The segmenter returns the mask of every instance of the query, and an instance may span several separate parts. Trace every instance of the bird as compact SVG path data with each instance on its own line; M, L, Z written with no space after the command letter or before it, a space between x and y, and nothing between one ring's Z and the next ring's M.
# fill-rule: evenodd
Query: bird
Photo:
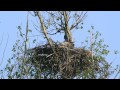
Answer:
M69 42L63 41L65 42L63 42L59 44L59 48L70 48L74 47L74 44Z

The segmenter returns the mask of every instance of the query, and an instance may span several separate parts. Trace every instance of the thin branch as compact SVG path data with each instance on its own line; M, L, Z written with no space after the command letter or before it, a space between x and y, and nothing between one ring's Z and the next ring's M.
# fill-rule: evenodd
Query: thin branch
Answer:
M85 16L87 12L84 13L83 17L81 17L83 13L82 11L81 14L78 18L75 23L71 25L70 30L74 29L83 19Z
M32 20L33 26L36 30L36 31L40 32L41 31L37 28L39 28Z
M51 46L52 48L52 43L49 38L47 34L46 29L43 23L43 21L41 17L40 12L38 12L38 17L40 21L42 29L43 32L48 42Z
M26 36L29 37L36 37L41 35L33 35L31 36Z
M0 43L0 47L3 41L3 37L4 33L3 32L2 38Z
M5 52L7 47L9 37L9 33L8 36L7 40L3 53L2 62L1 60L0 67L2 65L4 57Z
M33 15L29 10L28 13L32 15L34 17L36 16L34 15Z
M120 72L120 68L119 70L115 76L114 79L116 79L116 78Z
M45 27L41 16L40 11L36 11L36 13L39 19L41 25L42 31L49 44L55 54L55 50L53 48L53 44L51 40L51 38L49 38Z
M93 60L93 33L91 29L90 34L90 49L92 57Z

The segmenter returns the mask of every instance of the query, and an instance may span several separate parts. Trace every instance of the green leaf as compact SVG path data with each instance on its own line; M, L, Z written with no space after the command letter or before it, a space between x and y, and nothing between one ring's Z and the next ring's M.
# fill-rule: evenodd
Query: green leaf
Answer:
M33 42L34 44L36 41L36 39L34 39Z
M83 26L81 26L81 29L83 29Z
M87 31L90 32L90 30Z
M94 26L91 26L92 29L94 29Z
M23 37L23 35L20 31L20 36Z
M28 32L32 32L33 31L29 29Z
M16 27L20 30L22 30L21 26Z
M115 49L114 54L118 54L118 51L116 50Z
M88 42L88 40L85 40L85 42Z

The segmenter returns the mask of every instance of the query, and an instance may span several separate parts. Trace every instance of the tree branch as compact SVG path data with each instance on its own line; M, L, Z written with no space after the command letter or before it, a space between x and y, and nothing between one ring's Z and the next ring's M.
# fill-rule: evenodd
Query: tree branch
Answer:
M53 51L54 52L55 52L53 48L53 44L50 38L49 38L45 27L41 16L40 11L36 11L36 13L39 19L41 25L42 31L49 44Z
M68 21L68 16L66 11L63 12L65 23L65 35L68 40L65 41L72 42L72 36L69 28Z
M8 36L5 48L4 48L2 60L0 64L0 67L2 65L4 57L5 52L7 47L9 37L9 33Z
M82 18L83 11L82 11L80 16L78 18L75 23L71 25L70 30L74 29L83 19L85 16L87 12L84 13L83 17Z

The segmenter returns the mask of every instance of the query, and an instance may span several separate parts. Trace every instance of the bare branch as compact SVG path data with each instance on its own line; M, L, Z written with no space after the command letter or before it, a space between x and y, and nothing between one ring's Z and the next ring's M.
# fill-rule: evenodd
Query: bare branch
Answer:
M28 26L29 28L28 23L29 22L28 19L29 14L28 12L27 16L26 29L26 34L25 47L25 53L27 49L27 45L28 37L27 39L28 33L28 28L29 30Z
M2 65L4 57L5 52L7 47L9 37L9 33L8 36L7 40L3 53L2 62L1 60L0 67Z
M51 38L49 38L44 24L41 16L40 11L36 11L36 13L39 19L41 25L42 31L49 44L55 54L55 50L53 48L53 44L51 40Z
M1 46L3 39L3 35L4 35L3 33L2 38L0 43L0 47Z
M45 37L46 38L48 42L51 46L52 48L52 43L49 38L47 34L46 29L43 23L42 17L41 16L39 11L38 13L38 17L40 21L43 33L44 33Z
M28 13L32 15L34 17L36 16L34 15L33 15L29 10Z
M85 16L87 12L86 11L82 17L83 11L82 11L80 15L74 24L71 25L70 30L74 29L83 19Z
M114 79L116 79L116 78L120 73L120 67L119 70L115 76Z

